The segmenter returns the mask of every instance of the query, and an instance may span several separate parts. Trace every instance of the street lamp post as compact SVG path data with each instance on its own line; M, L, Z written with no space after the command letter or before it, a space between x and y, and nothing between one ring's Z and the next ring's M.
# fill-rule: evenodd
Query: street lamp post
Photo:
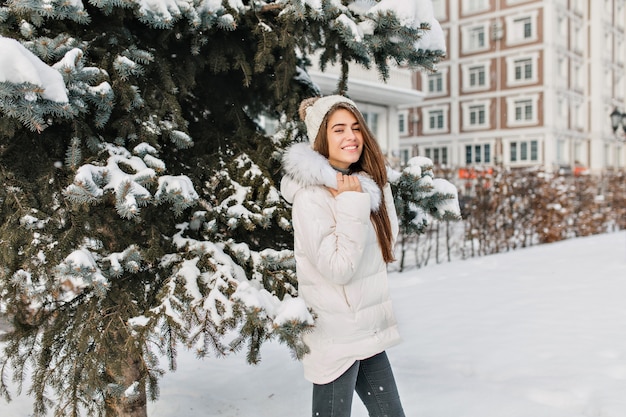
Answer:
M621 141L626 142L626 113L621 113L616 107L610 115L611 124L614 132L616 135L617 140ZM622 136L617 136L617 131L621 123L623 132Z
M610 115L610 118L613 131L616 133L621 124L624 136L618 136L617 139L621 141L626 141L626 113L621 113L616 107Z

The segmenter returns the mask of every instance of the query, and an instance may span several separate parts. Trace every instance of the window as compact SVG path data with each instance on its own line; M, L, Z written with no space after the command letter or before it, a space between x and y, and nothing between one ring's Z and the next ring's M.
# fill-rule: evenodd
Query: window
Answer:
M531 59L522 59L514 61L515 81L531 80L533 76L533 67Z
M538 11L532 11L522 15L511 15L505 18L506 20L507 36L506 44L511 44L526 43L534 41L538 39L537 30ZM558 20L557 27L557 31L561 30L560 24L561 20Z
M478 88L486 86L486 70L485 66L473 66L468 69L469 80L468 84L470 88Z
M444 125L444 119L443 110L432 110L434 111L429 111L429 129L432 130L439 130L443 129Z
M465 159L466 165L477 164L483 163L487 164L491 163L491 151L490 144L480 144L476 145L465 145L465 152L466 156Z
M532 38L533 33L532 26L532 22L530 17L523 17L525 18L515 19L513 21L514 38L520 40L527 40Z
M484 86L485 84L485 71L484 67L473 67L471 68L470 69L470 86Z
M489 49L489 41L488 34L490 25L488 21L481 23L461 26L461 47L463 53L471 53L485 51Z
M466 64L462 64L461 69L462 82L461 83L464 91L472 91L485 90L489 88L489 77L491 61L486 61L484 62L473 62Z
M528 162L535 162L539 160L539 144L537 140L530 140L526 141L515 141L511 142L509 147L510 153L510 163L521 162L521 163Z
M566 89L569 82L569 71L568 67L569 63L569 59L565 56L559 54L557 61L556 82L557 86L562 88Z
M400 162L402 166L406 166L407 162L408 162L410 153L408 149L401 149L400 152Z
M486 46L485 37L485 29L482 25L478 27L470 28L469 33L470 37L469 38L469 49L472 50L482 49Z
M441 73L436 73L432 74L428 74L428 93L433 94L440 93L444 92L443 83L443 74Z
M572 63L572 74L571 83L573 88L581 91L584 89L583 70L583 63L578 61Z
M570 117L571 117L570 122L571 126L578 129L584 129L585 125L585 119L584 106L581 97L570 102L572 112L571 110Z
M532 24L531 19L529 16L528 18L520 19L516 21L517 24L523 27L522 34L522 35L524 39L528 39L532 37Z
M558 45L564 46L567 44L568 36L568 20L566 16L562 14L559 14L557 22L557 36L555 40Z
M399 134L404 135L408 133L408 112L405 111L398 114L398 130Z
M462 124L464 129L471 129L488 128L490 123L489 117L490 101L488 100L477 100L462 104Z
M472 13L487 10L489 7L489 0L467 0L461 2L463 9L463 13Z
M532 100L520 100L515 102L515 121L531 121L533 118L533 105Z
M442 133L448 131L448 111L449 111L447 106L433 106L431 107L422 109L422 120L424 121L423 126L423 133L427 134L432 133Z
M433 161L433 164L438 165L448 165L448 151L447 147L425 147L425 156Z
M529 95L507 98L508 118L507 125L510 126L537 124L539 122L538 117L538 110L539 94Z
M538 82L538 60L539 56L538 53L533 53L529 55L514 57L506 57L507 73L507 85L511 86L524 85ZM558 70L560 71L565 70L559 66ZM559 59L559 65L561 65L561 61Z
M485 109L484 105L469 106L469 117L470 121L469 124L473 126L478 125L485 125Z
M583 35L582 22L576 21L572 21L572 28L571 43L573 51L581 51L583 44Z

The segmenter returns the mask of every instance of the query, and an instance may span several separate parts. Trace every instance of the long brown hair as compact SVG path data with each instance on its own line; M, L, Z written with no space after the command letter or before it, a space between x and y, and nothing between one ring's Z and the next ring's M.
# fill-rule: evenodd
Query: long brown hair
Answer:
M360 111L348 103L340 102L332 107L325 115L312 148L327 158L329 157L329 150L327 134L327 125L330 115L339 109L345 109L351 112L356 118L360 127L363 139L363 148L360 159L349 167L351 172L366 172L381 189L381 203L377 210L371 212L370 216L376 232L378 242L385 262L389 263L394 261L392 243L393 239L389 217L386 206L383 190L388 180L384 155L379 145L364 119Z

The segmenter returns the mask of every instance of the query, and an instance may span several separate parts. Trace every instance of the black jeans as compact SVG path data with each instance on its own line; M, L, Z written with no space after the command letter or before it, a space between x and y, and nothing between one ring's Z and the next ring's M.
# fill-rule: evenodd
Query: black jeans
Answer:
M355 390L367 409L370 417L405 417L391 367L385 351L367 359L357 361L342 375L334 381L323 385L313 384L312 417L349 417L351 413L353 394Z

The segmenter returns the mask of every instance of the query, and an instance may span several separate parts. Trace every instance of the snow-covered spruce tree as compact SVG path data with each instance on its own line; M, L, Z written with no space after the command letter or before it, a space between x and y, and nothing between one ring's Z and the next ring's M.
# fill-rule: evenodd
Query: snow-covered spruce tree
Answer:
M320 50L322 63L339 62L345 70L337 91L345 92L348 61L377 68L384 79L391 63L429 69L443 54L430 2L293 0L265 1L225 0L91 0L13 0L0 2L0 177L3 183L0 192L0 284L1 306L14 325L3 352L1 394L10 399L9 375L34 398L34 415L44 415L51 407L57 415L146 416L146 400L158 397L159 357L164 355L175 370L177 348L192 347L199 355L222 354L246 347L250 363L258 361L261 343L274 337L286 343L298 357L307 352L298 335L312 325L312 315L297 297L289 216L276 188L280 175L280 151L285 144L300 137L295 118L299 101L318 92L306 74L310 55ZM259 115L285 121L285 129L271 138L258 127Z
M434 178L432 159L424 157L413 157L408 162L406 167L400 172L393 171L390 180L394 196L394 201L397 211L400 226L399 237L400 254L399 267L401 272L405 266L405 256L408 243L412 238L425 232L429 225L436 221L456 221L461 220L457 188L444 178Z

